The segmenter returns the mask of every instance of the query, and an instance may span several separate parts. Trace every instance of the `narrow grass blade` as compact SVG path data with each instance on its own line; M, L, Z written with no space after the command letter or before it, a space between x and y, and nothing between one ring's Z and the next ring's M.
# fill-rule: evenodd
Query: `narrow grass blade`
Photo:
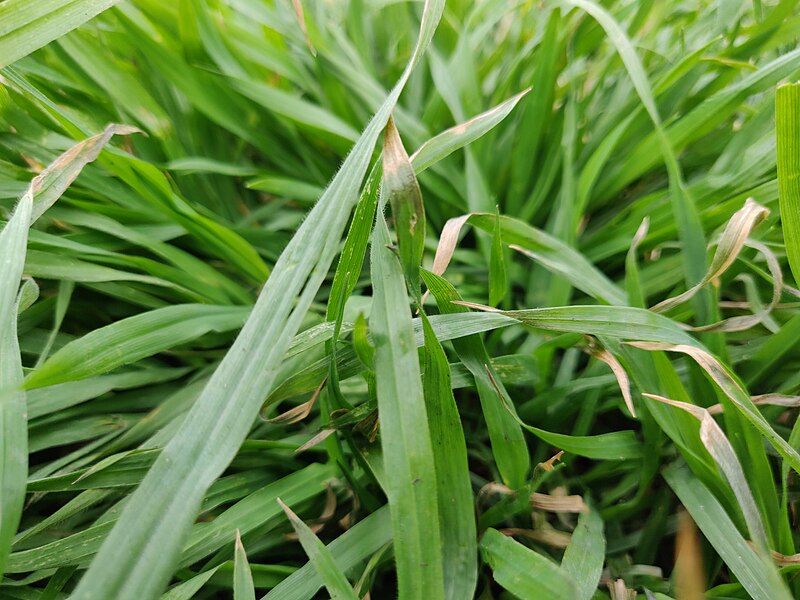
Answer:
M688 511L699 528L751 597L757 600L789 600L792 596L772 562L771 557L759 555L743 538L717 499L709 492L707 488L686 469L673 466L663 472L666 480Z
M702 407L652 394L643 394L647 397L671 405L687 412L699 420L701 424L700 431L701 440L724 474L735 494L747 524L751 538L762 550L766 551L768 547L767 539L763 523L743 469L729 440L708 411Z
M26 487L28 451L26 404L25 394L21 389L23 374L17 334L17 297L25 259L27 235L32 211L32 195L26 194L19 203L10 220L0 234L0 490L0 572L4 571L9 549L21 516Z
M211 332L222 332L234 330L242 326L250 312L244 307L237 307L189 304L171 306L139 314L95 330L59 349L41 366L30 374L25 382L26 390L84 379L105 373L123 365L177 346Z
M513 405L505 389L491 366L491 361L481 338L475 334L454 340L454 346L459 358L475 379L476 386L478 390L483 415L486 422L492 447L492 453L504 483L515 489L519 488L526 479L530 461L526 442L522 431L513 414ZM468 309L454 303L460 300L458 293L447 281L432 273L422 270L423 281L435 298L440 312L467 320Z
M459 149L471 143L485 134L507 117L520 101L531 89L527 89L492 108L435 136L418 148L410 158L416 173L418 174L429 168Z
M489 265L489 304L496 307L502 300L506 293L507 283L506 270L503 252L502 232L500 226L499 207L496 214L495 227L493 233Z
M437 477L437 494L440 518L445 599L471 598L474 594L477 580L477 535L466 442L458 410L452 390L450 370L444 350L437 339L424 312L420 317L423 325L425 342L423 354L423 386Z
M385 486L392 515L399 593L404 598L443 598L440 525L436 485L436 472L420 376L418 357L414 342L410 311L401 266L395 254L387 246L391 240L382 214L379 210L371 244L371 277L373 284L373 304L370 319L370 326L375 346L375 362L378 404L381 426L381 444L386 475Z
M781 220L788 261L796 282L800 286L800 83L780 85L776 91L776 113L777 163Z
M191 600L214 575L219 570L222 565L205 571L183 583L176 585L162 595L160 600Z
M484 560L490 567L495 581L505 589L520 598L539 598L543 600L562 600L566 598L579 598L577 590L567 574L560 569L557 564L490 527L485 533L479 546Z
M237 528L236 535L234 557L233 586L233 596L234 600L255 600L255 592L252 575L245 550L241 540L240 532Z
M310 561L323 581L332 600L359 600L348 580L336 564L329 550L303 521L284 503L279 498L277 501L289 519Z
M391 541L392 531L389 507L385 506L370 515L327 545L328 550L339 569L345 572L361 563ZM262 600L310 600L323 585L323 581L315 569L312 563L308 562L265 595Z
M561 570L565 573L576 588L575 600L590 600L598 588L605 559L606 543L603 528L603 521L597 509L590 506L588 512L581 512L577 525L562 559Z

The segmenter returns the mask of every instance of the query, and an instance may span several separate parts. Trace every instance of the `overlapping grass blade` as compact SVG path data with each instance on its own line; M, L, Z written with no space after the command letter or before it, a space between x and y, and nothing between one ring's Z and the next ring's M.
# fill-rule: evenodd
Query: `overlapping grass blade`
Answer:
M273 384L279 363L330 266L377 138L413 68L420 59L432 36L442 11L442 2L426 2L417 47L402 77L367 127L340 170L280 257L241 333L177 432L127 504L119 520L75 591L75 598L115 596L121 598L154 598L167 583L180 548L205 491L228 464L249 430L266 392Z
M437 494L441 532L442 556L445 598L454 599L474 596L477 578L477 537L466 442L451 384L450 368L445 354L424 312L421 316L425 341L423 356L423 386L437 480Z
M0 67L4 67L29 54L77 27L118 2L120 0L70 0L65 2L57 0L8 0L0 5L0 60Z
M590 506L588 512L581 513L569 545L565 551L561 564L561 569L569 577L576 589L576 600L591 600L599 584L605 559L606 542L603 530L603 521L597 509Z
M578 592L567 573L563 571L550 559L537 553L494 529L489 528L485 533L480 544L482 556L491 568L495 581L505 589L520 598L541 598L545 600L562 600L566 598L579 598Z
M234 558L233 594L234 600L255 600L255 592L252 575L247 557L238 528L236 534Z
M286 505L278 498L279 504L286 514L297 534L300 542L314 567L323 581L328 592L333 600L357 600L358 598L348 580L336 564L330 552L309 527Z
M783 599L788 600L791 594L768 556L758 554L742 537L718 500L696 479L684 468L673 466L664 472L665 478L705 536L750 595L757 600Z
M475 379L481 403L482 412L487 426L492 446L492 453L503 481L515 489L524 484L530 464L530 459L523 433L513 414L513 405L505 389L492 369L488 354L482 340L476 335L469 335L454 341L454 346L461 361ZM440 311L445 314L458 315L465 322L464 316L470 311L453 302L461 299L458 293L447 281L430 272L422 271L422 276L426 285L435 298Z
M381 444L386 475L385 482L392 518L399 593L406 598L444 598L442 565L440 559L442 552L434 457L420 377L420 371L402 268L396 256L389 247L390 237L383 215L379 210L371 242L371 271L374 293L370 324L375 350L376 387L381 427Z

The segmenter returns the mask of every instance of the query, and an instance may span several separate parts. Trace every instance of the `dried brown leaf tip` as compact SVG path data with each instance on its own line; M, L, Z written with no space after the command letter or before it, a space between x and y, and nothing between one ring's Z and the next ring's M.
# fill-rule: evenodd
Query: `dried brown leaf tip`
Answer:
M556 513L577 513L588 512L589 508L585 503L580 495L553 495L534 492L530 498L531 506L536 509Z
M675 550L675 559L677 600L704 600L705 578L703 571L703 560L698 532L695 523L686 511L681 510L678 515L678 527Z

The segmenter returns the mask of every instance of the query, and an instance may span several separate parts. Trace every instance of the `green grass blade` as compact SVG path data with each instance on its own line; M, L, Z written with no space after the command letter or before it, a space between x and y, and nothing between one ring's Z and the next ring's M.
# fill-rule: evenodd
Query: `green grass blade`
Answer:
M359 600L348 580L336 564L329 550L306 524L284 503L279 498L277 501L289 519L296 533L303 548L317 572L322 579L332 600Z
M480 400L483 415L487 426L492 447L492 452L501 476L506 484L515 489L519 488L525 482L530 464L530 459L524 435L514 416L510 414L507 407L513 407L511 400L492 368L488 354L481 338L476 335L470 335L454 341L454 346L460 359L474 377ZM465 321L473 317L465 317L469 310L452 302L460 300L458 293L447 281L429 272L422 270L423 281L435 298L440 311L446 314L450 313Z
M0 504L0 565L4 564L20 516L27 470L27 426L25 393L20 388L22 372L17 334L17 292L25 261L29 226L61 196L87 163L95 159L114 134L130 133L135 130L125 126L109 125L103 133L76 144L35 177L19 202L11 219L0 234L0 255L2 262L0 285L0 347L0 431L2 435L0 463L0 482L3 492Z
M604 527L603 521L597 509L590 506L589 511L581 513L576 527L572 534L570 543L566 550L562 559L561 568L573 583L576 588L575 600L591 600L599 585L606 553L606 542L603 531Z
M77 27L120 1L118 0L8 0L0 5L0 61L0 68L13 63Z
M529 90L525 90L492 108L431 138L416 150L410 159L417 174L421 173L445 158L457 150L471 143L491 130L507 117Z
M252 575L247 557L241 538L239 530L237 528L236 535L234 557L233 586L233 594L234 600L255 600L255 592Z
M26 487L28 442L25 393L21 389L23 374L17 334L17 296L24 265L27 235L31 217L33 201L32 194L26 194L19 203L13 215L0 234L0 490L0 573L4 570L9 550L21 516Z
M432 37L443 9L443 2L426 2L417 46L402 77L368 125L336 176L281 255L241 333L182 423L139 487L131 496L120 518L74 592L75 599L105 597L146 599L156 597L166 584L204 493L230 462L250 428L264 397L274 383L280 362L326 274L338 248L339 242L369 162L374 145L412 70L416 66Z
M664 476L705 536L754 600L790 599L791 595L770 558L759 554L747 543L718 501L699 480L693 478L686 469L673 466L664 472Z
M539 598L543 600L562 600L568 598L578 598L577 590L566 574L554 562L495 530L490 528L485 533L480 544L480 550L485 562L491 567L494 580L505 589L520 598Z
M466 443L462 426L451 385L450 367L443 349L436 337L426 316L421 313L425 342L423 357L423 385L437 478L437 494L440 518L445 597L449 599L469 598L474 595L477 579L477 535Z
M683 330L672 320L644 309L622 306L576 306L506 311L502 311L470 303L460 303L465 306L494 312L514 318L531 327L564 332L574 332L597 336L608 336L626 340L637 340L678 344L683 344L694 347L701 347L699 343Z
M374 344L378 407L381 425L381 444L386 474L386 491L392 515L399 594L405 598L443 598L440 523L437 499L435 466L408 300L401 265L389 246L389 231L379 210L371 244L371 276L374 293L370 324Z
M170 306L139 314L95 330L63 347L56 352L28 377L25 384L27 389L31 389L84 379L105 373L118 367L158 353L212 332L223 332L237 329L246 321L249 311L244 307L235 307L189 304Z
M781 220L788 261L796 282L800 282L800 84L787 84L778 87L776 91L776 115L777 163Z
M328 550L340 570L345 572L366 560L371 555L379 551L383 546L391 541L392 532L391 521L388 506L383 506L327 545ZM262 598L262 600L310 600L323 585L323 581L310 561L287 578Z

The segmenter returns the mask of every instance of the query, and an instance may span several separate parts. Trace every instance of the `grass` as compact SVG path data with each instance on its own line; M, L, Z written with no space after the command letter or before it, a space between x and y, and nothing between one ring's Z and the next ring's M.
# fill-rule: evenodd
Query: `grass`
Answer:
M799 597L797 508L800 436L797 172L800 8L793 2L522 1L349 2L4 0L0 5L0 552L1 598L392 598L653 598L786 599Z

